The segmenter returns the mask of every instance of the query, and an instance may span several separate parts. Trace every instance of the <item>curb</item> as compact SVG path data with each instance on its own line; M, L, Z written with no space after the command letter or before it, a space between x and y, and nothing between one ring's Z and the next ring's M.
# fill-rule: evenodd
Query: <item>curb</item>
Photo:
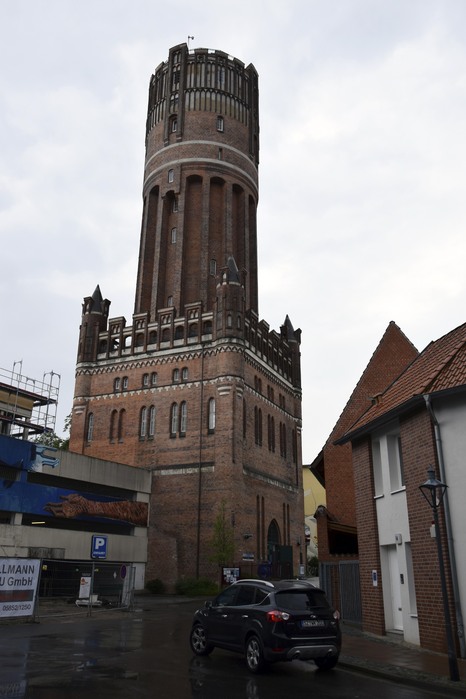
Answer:
M441 696L445 697L445 691L450 695L460 696L464 698L466 695L466 682L462 680L454 682L445 677L435 675L431 675L393 665L386 665L382 666L373 664L369 661L365 661L355 657L342 654L337 665L348 670L365 674L377 678L418 688L423 688L427 690L431 693L437 693Z

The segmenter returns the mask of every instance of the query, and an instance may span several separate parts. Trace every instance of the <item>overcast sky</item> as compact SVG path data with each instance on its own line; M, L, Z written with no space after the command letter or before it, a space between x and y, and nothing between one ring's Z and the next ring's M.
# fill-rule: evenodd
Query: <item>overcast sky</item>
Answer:
M287 315L302 332L303 404L303 460L308 464L319 452L390 321L394 320L419 350L466 320L466 215L466 4L465 0L236 0L232 3L142 0L0 0L0 367L9 370L22 359L22 374L38 379L51 370L61 376L57 432L62 433L64 419L71 411L82 298L92 294L97 284L111 302L110 317L123 315L132 323L141 215L145 124L149 78L157 65L168 58L168 48L194 36L189 45L223 50L258 69L260 95L259 316L277 331Z

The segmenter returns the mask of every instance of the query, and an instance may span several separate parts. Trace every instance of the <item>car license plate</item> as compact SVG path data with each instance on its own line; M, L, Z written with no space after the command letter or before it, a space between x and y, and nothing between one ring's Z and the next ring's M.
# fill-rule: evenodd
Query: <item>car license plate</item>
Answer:
M325 626L325 621L323 620L302 620L301 623L301 628L317 627L321 627Z

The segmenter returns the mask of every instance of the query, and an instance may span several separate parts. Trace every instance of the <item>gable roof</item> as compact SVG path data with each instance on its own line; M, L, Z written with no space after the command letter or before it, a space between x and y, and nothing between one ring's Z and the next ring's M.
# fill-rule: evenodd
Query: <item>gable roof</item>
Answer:
M466 385L466 322L437 340L430 343L413 361L399 377L393 381L383 393L375 399L374 403L356 421L345 435L337 443L343 443L367 431L368 427L385 421L414 404L424 400L423 395L455 389Z
M372 398L386 389L406 368L420 353L394 321L390 321L385 331L340 415L327 441L332 442L346 432L360 415L370 407Z

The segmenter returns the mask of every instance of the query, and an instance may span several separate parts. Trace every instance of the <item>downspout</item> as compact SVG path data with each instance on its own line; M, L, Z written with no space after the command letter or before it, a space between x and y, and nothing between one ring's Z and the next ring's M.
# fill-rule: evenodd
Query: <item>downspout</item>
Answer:
M449 504L447 491L443 499L447 537L447 544L450 562L453 593L456 619L460 649L460 658L466 658L466 653L464 629L463 617L461 607L456 560L453 535ZM445 484L445 466L440 428L438 421L435 415L429 394L424 394L425 403L430 416L434 431L437 455L439 466L440 478Z
M201 536L201 516L202 494L202 455L203 445L202 441L203 433L203 423L204 385L204 346L202 343L201 352L201 375L200 398L200 417L199 440L199 457L198 480L197 515L196 553L196 579L199 579L200 573L200 558Z

